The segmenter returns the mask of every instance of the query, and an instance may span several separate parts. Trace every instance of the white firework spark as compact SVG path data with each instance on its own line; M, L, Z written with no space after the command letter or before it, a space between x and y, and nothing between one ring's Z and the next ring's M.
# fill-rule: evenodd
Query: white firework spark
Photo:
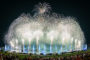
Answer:
M55 44L59 46L61 45L65 46L66 45L68 46L69 45L73 46L74 44L75 50L76 50L80 48L81 50L83 43L84 45L85 38L83 32L78 23L79 22L76 22L75 18L69 17L63 17L61 18L60 16L56 15L52 15L44 14L45 13L49 11L49 9L51 9L50 5L49 5L45 3L43 4L39 3L39 5L37 5L35 10L38 11L35 13L38 13L37 16L33 17L32 15L31 17L25 14L22 15L15 20L13 22L10 26L8 31L6 35L5 34L5 39L6 43L10 44L13 47L15 47L15 42L14 42L12 41L16 41L17 44L20 45L27 45L32 46L32 44L36 43L36 45L42 44L42 43L46 44L50 44L55 45ZM41 15L39 14L43 14L44 15ZM42 46L41 48L43 48Z
M42 3L44 4L40 3L37 5L36 4L34 11L35 11L39 14L43 14L50 11L48 10L51 10L51 8L49 4L47 3Z

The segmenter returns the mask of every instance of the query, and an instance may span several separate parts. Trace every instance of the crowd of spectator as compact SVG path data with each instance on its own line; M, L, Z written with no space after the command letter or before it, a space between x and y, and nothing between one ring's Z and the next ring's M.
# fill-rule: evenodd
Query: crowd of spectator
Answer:
M47 58L43 57L42 59L42 57L36 58L38 57L34 58L33 59L30 55L27 57L23 57L25 58L21 59L16 55L11 54L7 55L0 53L0 60L90 60L90 53L84 53L76 55L68 56L61 56L56 58L54 57L45 57Z

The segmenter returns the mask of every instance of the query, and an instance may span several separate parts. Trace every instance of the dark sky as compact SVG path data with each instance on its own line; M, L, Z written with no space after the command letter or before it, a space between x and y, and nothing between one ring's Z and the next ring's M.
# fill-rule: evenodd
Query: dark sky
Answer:
M7 32L10 25L14 19L15 19L23 13L29 13L33 14L32 9L33 11L34 5L35 5L39 3L40 2L46 2L50 4L52 8L52 11L57 13L60 14L64 15L65 16L72 16L76 18L77 18L78 21L81 27L84 32L86 40L86 43L89 44L90 44L89 35L90 37L90 17L89 19L90 15L90 8L89 10L90 6L89 7L90 3L87 1L80 0L78 1L71 0L73 1L65 0L67 1L63 0L36 0L24 1L20 0L22 1L13 1L15 0L10 1L6 1L2 0L4 1L0 1L0 46L4 46L4 39L3 39L6 32Z

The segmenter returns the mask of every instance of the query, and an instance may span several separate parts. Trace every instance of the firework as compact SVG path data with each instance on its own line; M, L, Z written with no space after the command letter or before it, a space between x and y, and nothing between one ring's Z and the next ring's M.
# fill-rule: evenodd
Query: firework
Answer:
M9 29L6 35L5 36L5 42L6 44L11 46L13 48L18 50L15 51L19 50L23 50L23 53L24 52L35 53L39 54L40 53L58 53L59 51L63 52L68 51L66 52L76 50L82 50L82 46L84 45L85 39L83 32L75 18L69 17L62 17L56 14L50 14L48 13L51 8L49 4L43 3L44 4L38 3L40 4L35 6L36 8L34 9L36 12L34 16L28 16L27 14L23 14L13 21L9 28ZM26 50L23 49L28 49Z

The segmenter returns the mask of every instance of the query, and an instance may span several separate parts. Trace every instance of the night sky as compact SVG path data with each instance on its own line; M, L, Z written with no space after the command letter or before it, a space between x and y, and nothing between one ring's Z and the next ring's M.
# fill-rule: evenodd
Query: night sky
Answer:
M88 1L82 1L84 0L80 1L81 0L77 1L73 1L75 0L70 1L66 0L68 1L61 0L63 1L57 0L40 0L42 1L38 0L23 1L22 0L20 1L15 1L11 0L13 1L0 1L0 46L4 46L5 45L4 42L4 35L6 34L11 23L23 13L30 13L32 15L35 13L32 11L35 5L39 3L40 2L46 2L50 4L52 8L52 12L55 12L62 15L67 16L71 16L77 18L77 20L79 23L81 27L81 28L84 32L85 37L86 41L87 44L90 45L90 39L89 41L90 37L89 38L90 34L90 11L89 7L90 8L89 4L90 4Z

